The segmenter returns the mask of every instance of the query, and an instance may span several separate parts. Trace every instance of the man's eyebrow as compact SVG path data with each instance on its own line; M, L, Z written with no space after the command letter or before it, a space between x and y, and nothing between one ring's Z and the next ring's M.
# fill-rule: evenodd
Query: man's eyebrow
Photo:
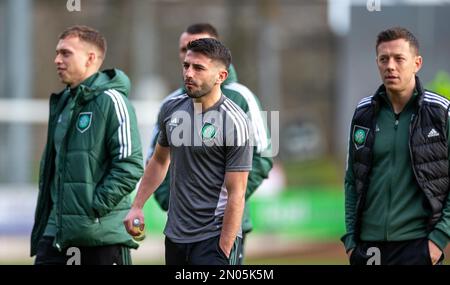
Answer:
M191 64L195 67L198 67L205 68L205 66L201 64Z
M386 55L392 56L405 55L405 53L401 52L387 52L383 53L379 53L379 57L381 55L387 56Z
M183 65L191 65L196 68L205 68L205 66L201 64L192 63L185 61L184 60Z
M55 50L57 51L55 52L71 52L71 50L66 48L60 48Z

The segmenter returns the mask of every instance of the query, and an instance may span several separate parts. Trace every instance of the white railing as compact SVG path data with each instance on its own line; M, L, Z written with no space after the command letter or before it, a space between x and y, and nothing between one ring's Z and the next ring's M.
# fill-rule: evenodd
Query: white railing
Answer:
M48 99L12 99L0 98L0 123L18 123L41 124L46 124L48 119ZM132 105L134 106L139 125L143 125L152 126L156 121L158 109L160 105L160 101L156 100L132 100Z

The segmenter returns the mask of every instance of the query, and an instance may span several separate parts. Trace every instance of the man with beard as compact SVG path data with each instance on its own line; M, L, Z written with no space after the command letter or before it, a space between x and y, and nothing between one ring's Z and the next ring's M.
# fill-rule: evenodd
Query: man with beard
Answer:
M252 135L248 118L238 106L222 94L220 84L226 80L231 59L230 51L217 40L210 38L202 38L189 43L183 65L183 75L186 93L167 100L161 109L158 119L160 133L155 151L147 166L132 207L124 222L127 231L132 235L139 235L133 227L133 221L138 218L143 225L144 219L142 209L146 201L162 182L170 165L171 185L169 203L168 218L164 232L166 236L165 244L166 250L165 256L167 265L217 265L236 264L242 236L241 222L245 203L245 195L248 173L251 169L253 149L249 139Z
M273 164L273 159L264 153L271 153L270 133L267 129L261 114L261 104L259 100L251 90L238 81L238 75L232 63L228 70L228 77L221 85L221 89L223 94L239 106L248 116L253 128L254 134L252 138L254 142L252 162L252 169L249 173L246 190L246 205L244 212L242 223L243 236L239 254L239 266L244 263L245 250L247 235L252 231L253 227L249 212L249 199L268 176ZM184 32L180 35L178 48L179 54L180 64L183 64L187 50L187 44L192 41L202 38L213 38L219 40L219 36L216 28L208 23L196 23L188 26ZM170 192L170 175L166 175L165 179L152 195L163 210L168 212ZM148 162L152 155L156 146L159 133L159 127L156 123L152 131L146 161ZM186 93L184 85L172 92L165 98L161 105L172 98Z

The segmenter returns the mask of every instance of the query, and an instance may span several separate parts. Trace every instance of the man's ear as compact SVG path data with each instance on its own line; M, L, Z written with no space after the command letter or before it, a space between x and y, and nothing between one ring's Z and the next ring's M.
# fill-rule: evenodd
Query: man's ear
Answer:
M221 84L227 79L228 75L228 71L224 68L220 68L217 81L216 82L217 84Z
M89 51L88 54L88 59L86 63L86 67L92 66L94 64L98 61L98 56L96 52L94 51Z
M415 57L415 73L416 73L421 69L423 61L423 58L419 55Z

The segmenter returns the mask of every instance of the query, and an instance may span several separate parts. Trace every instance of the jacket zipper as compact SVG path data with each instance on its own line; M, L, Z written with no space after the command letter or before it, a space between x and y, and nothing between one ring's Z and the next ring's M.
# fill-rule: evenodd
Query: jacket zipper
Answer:
M60 179L60 175L56 174L59 173L59 169L57 169L55 164L55 175L57 175L56 188L58 197L57 202L57 207L58 211L55 215L56 231L54 242L54 244L59 252L61 252L62 248L59 241L61 240L61 206L62 204L61 200ZM54 120L59 120L59 118L64 108L61 108L60 113L55 116ZM61 167L61 163L59 163L58 166ZM54 127L55 129L57 124L57 122Z
M394 182L394 178L395 177L391 176L391 183L388 189L387 198L387 211L385 221L385 238L384 236L385 241L388 241L389 237L389 229L388 225L390 212L391 208L391 198L392 190ZM399 120L400 114L396 114L394 113L395 118L394 129L393 153L392 155L391 166L392 168L395 164L396 158L396 149L397 131L399 123Z
M77 107L78 106L76 101L77 97L76 94L73 99L73 110L71 113L70 122L67 129L63 139L60 152L60 156L62 159L59 164L61 168L60 176L58 174L58 185L57 189L58 193L58 215L56 215L57 223L57 232L55 238L55 244L59 251L61 251L61 247L60 242L62 239L62 235L61 231L62 227L62 202L63 192L61 188L61 175L64 175L65 171L65 161L67 145L67 137L69 133L73 127L74 119L79 111Z
M57 101L56 97L53 97L56 95L53 95L50 100L49 128L47 138L47 142L51 144L50 145L54 143L53 138L50 134L51 134L55 133L53 132L56 127L55 120L57 120L57 114L52 113L52 109L55 113L58 105L56 101ZM52 153L51 155L52 150L53 152L52 147L47 146L46 149L45 167L47 167L53 163L54 163L54 160L49 162L51 159ZM43 189L47 188L48 186L50 194L47 194L51 196L51 185L49 187L48 183L52 184L53 180L49 182L47 178L44 178L48 181L44 182ZM58 249L60 251L59 245L56 241L57 239L56 234L57 236L57 231L56 233L54 243L55 245ZM48 172L47 174L45 169L44 172L44 177L48 177ZM51 197L49 198L51 201ZM55 170L56 172L56 167ZM48 216L47 219L48 221Z

